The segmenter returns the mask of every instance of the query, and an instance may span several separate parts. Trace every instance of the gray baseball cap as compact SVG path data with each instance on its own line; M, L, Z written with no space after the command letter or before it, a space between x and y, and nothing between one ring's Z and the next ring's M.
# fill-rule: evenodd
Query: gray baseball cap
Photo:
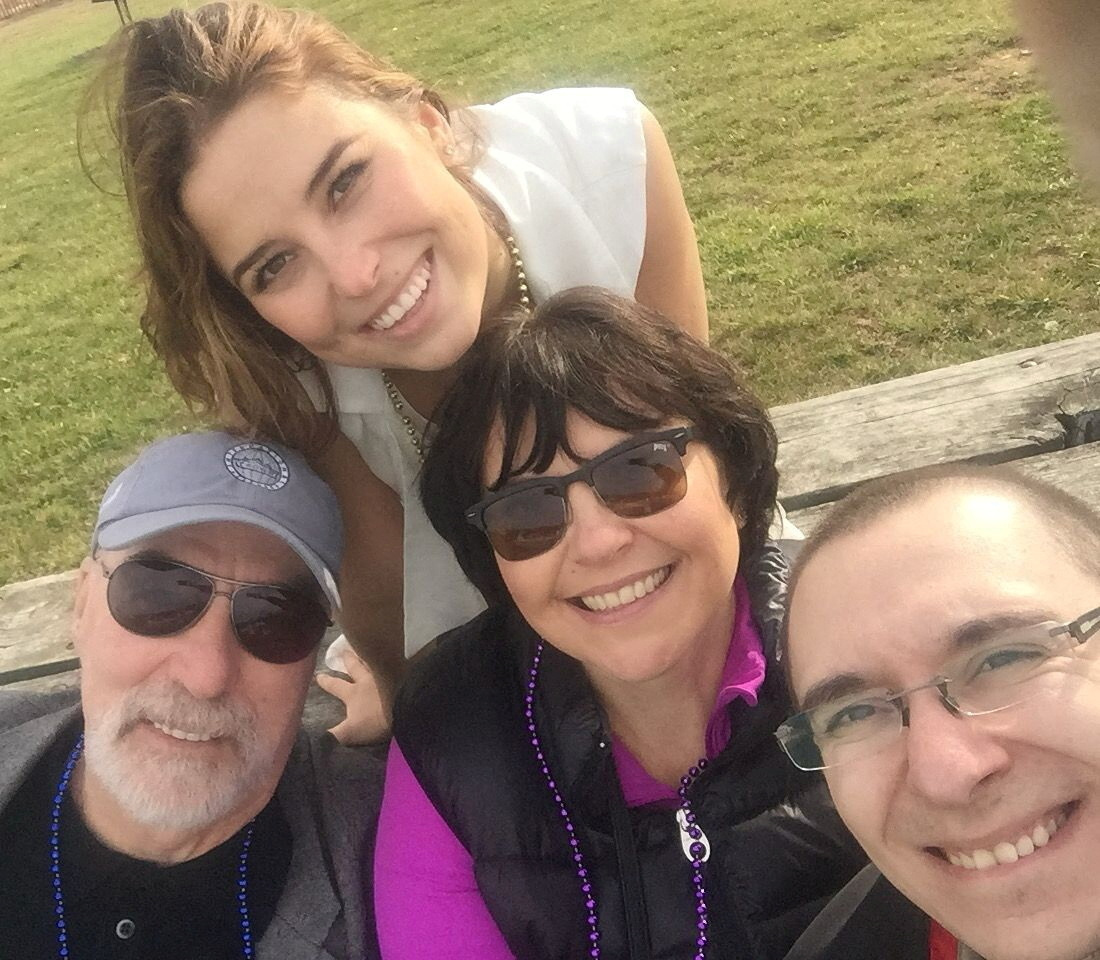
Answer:
M335 576L344 550L340 509L332 491L298 452L268 441L251 441L218 431L177 435L151 444L112 481L102 499L92 539L92 549L118 550L171 529L214 521L235 521L259 527L281 538L303 560L336 610L340 605Z

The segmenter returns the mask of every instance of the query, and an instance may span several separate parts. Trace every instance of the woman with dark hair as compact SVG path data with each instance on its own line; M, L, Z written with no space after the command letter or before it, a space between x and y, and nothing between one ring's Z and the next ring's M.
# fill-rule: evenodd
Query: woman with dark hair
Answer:
M443 636L399 692L375 867L376 911L386 960L419 958L774 957L782 955L822 902L863 860L829 809L790 775L772 733L789 706L775 656L786 572L784 557L766 538L776 495L775 436L767 416L726 359L638 303L588 288L556 296L531 315L518 315L487 330L471 350L445 403L421 479L426 513L491 606L483 615Z

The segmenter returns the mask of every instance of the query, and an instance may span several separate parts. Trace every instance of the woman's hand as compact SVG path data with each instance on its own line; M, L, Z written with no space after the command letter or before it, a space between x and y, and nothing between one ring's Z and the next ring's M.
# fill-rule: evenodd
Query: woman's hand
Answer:
M329 731L342 743L349 746L362 744L381 739L389 734L389 713L373 671L348 647L343 651L341 669L351 679L344 679L331 673L317 673L316 680L322 690L344 702L347 717Z

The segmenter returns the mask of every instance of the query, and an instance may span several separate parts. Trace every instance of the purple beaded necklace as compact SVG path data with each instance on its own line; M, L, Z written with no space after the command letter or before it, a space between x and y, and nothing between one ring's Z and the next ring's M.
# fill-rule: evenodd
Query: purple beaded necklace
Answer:
M584 901L590 943L589 956L595 960L601 957L598 910L590 877L571 816L551 771L543 749L534 716L534 703L544 646L541 640L537 644L529 671L524 701L527 729L537 762L559 811L572 851L572 856ZM681 831L681 842L684 852L692 867L692 880L695 891L698 936L693 960L705 960L708 920L703 868L710 855L710 844L691 808L689 797L690 788L708 766L708 761L704 756L681 777L678 792L680 804L675 817Z

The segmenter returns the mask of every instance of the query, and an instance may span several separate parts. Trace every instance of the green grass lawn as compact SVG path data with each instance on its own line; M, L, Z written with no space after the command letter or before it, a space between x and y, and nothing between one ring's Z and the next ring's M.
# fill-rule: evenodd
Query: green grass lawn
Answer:
M582 84L632 85L666 126L698 227L716 342L740 359L769 403L793 400L1094 330L1098 306L1098 218L1074 180L1055 121L1001 0L835 0L803 5L781 0L553 0L372 0L311 0L360 41L462 101L476 102L518 90ZM190 422L137 332L138 300L124 202L94 189L79 169L74 142L76 109L101 47L118 22L112 5L70 0L0 24L0 464L0 583L63 569L80 559L99 492L140 444ZM130 0L135 16L156 14L171 5L163 0Z

